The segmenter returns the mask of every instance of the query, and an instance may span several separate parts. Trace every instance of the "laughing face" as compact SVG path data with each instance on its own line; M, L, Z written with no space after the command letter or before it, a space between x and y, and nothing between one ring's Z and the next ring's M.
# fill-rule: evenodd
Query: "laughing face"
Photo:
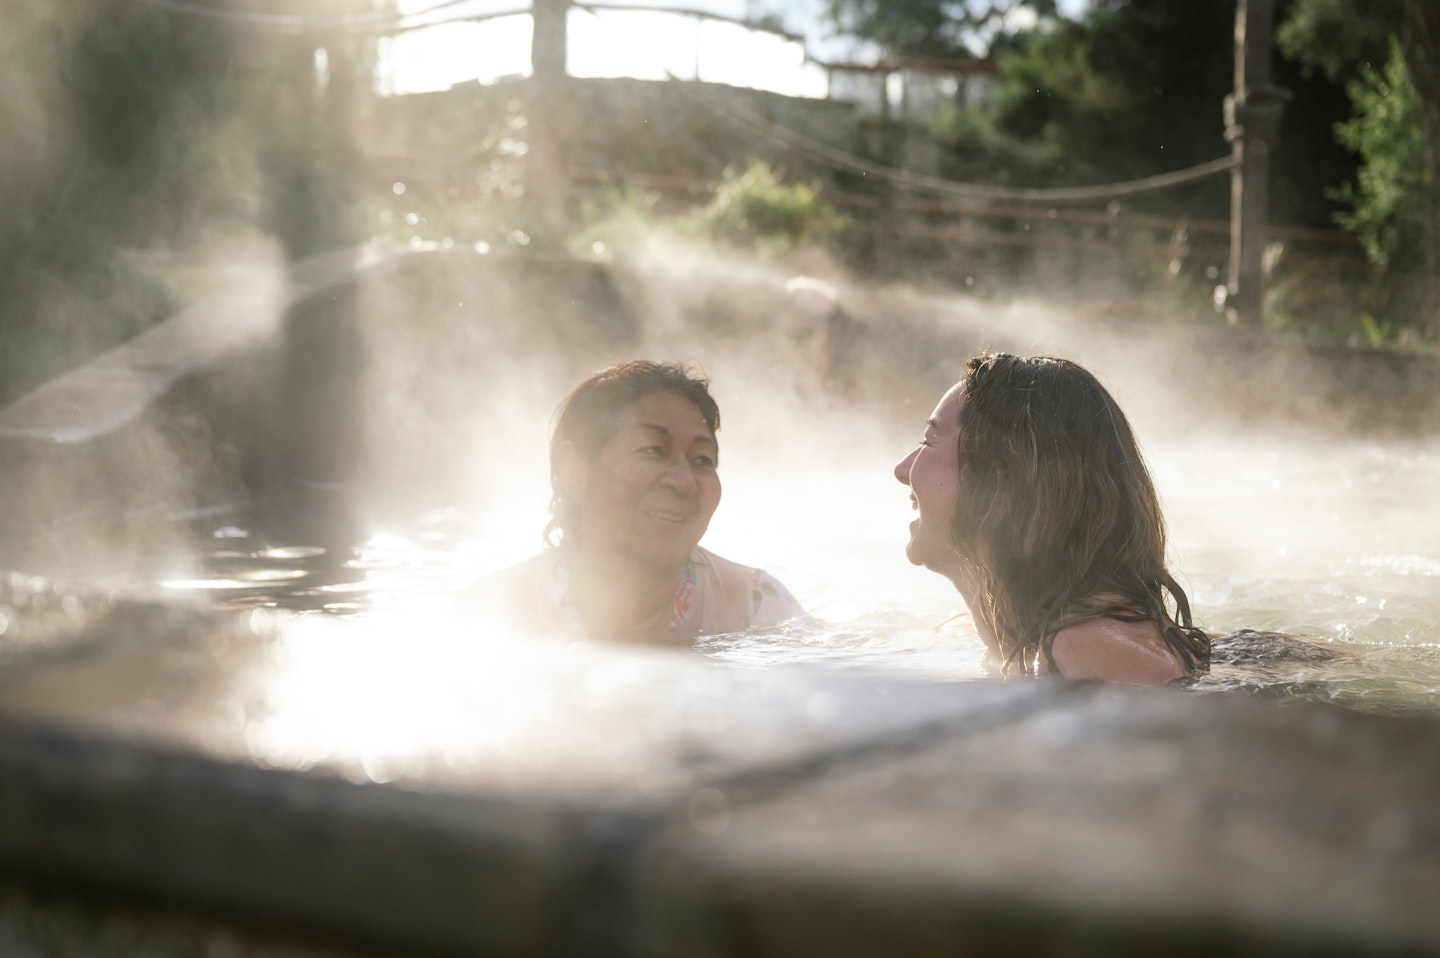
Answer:
M655 392L639 398L619 415L616 429L592 460L572 459L570 486L582 522L584 548L651 568L681 567L705 532L721 497L716 438L698 408L688 399L674 392Z
M910 488L912 505L917 514L910 526L910 539L905 552L911 562L953 578L959 568L951 527L959 486L959 417L963 399L961 387L957 385L944 395L927 423L925 434L919 446L897 465L894 472L897 479Z

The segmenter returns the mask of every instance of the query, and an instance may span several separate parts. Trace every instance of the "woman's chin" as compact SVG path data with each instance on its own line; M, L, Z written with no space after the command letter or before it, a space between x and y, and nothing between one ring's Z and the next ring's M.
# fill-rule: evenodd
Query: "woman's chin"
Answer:
M908 561L912 564L918 566L927 566L923 548L921 544L912 537L905 547L905 554Z
M912 539L906 548L906 557L914 565L924 568L954 581L961 572L961 565L958 555L951 549L940 550L928 548L925 542Z

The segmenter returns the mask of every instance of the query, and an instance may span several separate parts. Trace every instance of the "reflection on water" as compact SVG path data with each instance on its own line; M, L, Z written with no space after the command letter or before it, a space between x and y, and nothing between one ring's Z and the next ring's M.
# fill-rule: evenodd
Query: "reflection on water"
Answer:
M169 590L205 595L212 606L223 609L273 608L302 613L321 612L344 618L367 613L377 608L448 599L456 580L471 564L464 560L472 541L457 532L468 527L456 511L423 514L404 535L381 533L342 551L311 545L268 545L259 534L231 524L211 533L218 546L201 558L208 574L203 577L170 579L161 584Z
M1149 453L1169 521L1173 559L1201 624L1221 638L1211 673L1197 684L1201 690L1244 689L1278 697L1297 696L1367 710L1440 710L1440 525L1431 509L1440 498L1440 454L1423 447L1391 448L1354 443L1302 448L1276 444L1225 451L1151 449ZM814 668L930 678L984 678L997 674L954 592L943 579L909 566L902 556L910 505L889 469L905 448L897 441L894 449L847 450L845 461L807 459L780 464L739 451L726 462L726 495L705 543L722 555L770 569L796 593L811 612L810 618L764 634L707 637L696 644L701 655L740 668ZM338 618L366 617L380 611L434 612L476 576L519 560L537 547L545 496L533 488L498 509L446 507L337 551L302 542L259 541L238 521L215 529L203 574L166 583L173 590L197 593L222 608L271 607Z
M1157 459L1157 474L1170 516L1174 548L1198 611L1212 632L1231 633L1245 629L1300 635L1330 656L1315 656L1241 635L1221 643L1215 666L1201 687L1263 689L1266 694L1301 697L1372 710L1440 709L1440 519L1433 508L1440 490L1440 457L1432 448L1339 443L1319 448L1278 443L1208 458L1198 455Z

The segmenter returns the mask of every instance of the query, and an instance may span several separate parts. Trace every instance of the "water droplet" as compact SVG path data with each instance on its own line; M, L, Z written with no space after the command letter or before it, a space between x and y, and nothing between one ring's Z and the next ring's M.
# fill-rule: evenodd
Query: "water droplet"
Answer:
M692 796L688 805L688 817L693 827L702 834L712 835L721 833L728 827L731 815L728 800L723 792L713 787L704 787L697 790Z

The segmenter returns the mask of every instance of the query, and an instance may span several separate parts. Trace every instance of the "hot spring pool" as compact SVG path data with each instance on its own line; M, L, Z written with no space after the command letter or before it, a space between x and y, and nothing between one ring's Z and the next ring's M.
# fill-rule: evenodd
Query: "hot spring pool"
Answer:
M1088 365L1115 393L1148 456L1169 524L1172 564L1200 624L1214 635L1285 633L1309 644L1224 640L1200 689L1248 689L1378 711L1440 709L1440 441L1431 411L1440 371L1424 357L1315 350L1226 330L1118 316L1092 322L1074 312L894 289L847 292L860 329L843 398L814 387L775 324L786 308L781 277L666 258L617 271L563 259L404 252L375 267L327 254L277 284L290 293L254 331L239 321L265 312L248 292L194 308L9 408L10 500L29 504L6 518L25 547L25 570L194 599L223 609L272 608L335 622L395 611L415 622L446 608L466 585L537 550L549 495L545 439L553 406L585 374L620 357L703 358L721 408L723 501L703 542L722 556L772 571L804 602L811 616L770 633L706 637L696 651L727 668L859 670L929 679L975 679L995 676L950 584L905 562L909 497L891 473L966 357L983 348L1067 356ZM1371 426L1422 439L1356 440Z
M1146 447L1168 521L1173 565L1200 623L1220 639L1211 673L1194 684L1197 690L1248 689L1264 695L1304 697L1366 711L1440 711L1440 446L1433 444L1264 440ZM903 552L910 515L907 495L889 473L912 439L836 414L799 447L778 451L732 427L722 428L724 497L704 543L721 555L771 570L801 598L811 616L772 632L702 638L696 653L737 668L857 670L928 679L978 679L998 676L952 588L941 578L907 564ZM278 608L297 615L353 619L394 611L418 616L447 608L456 593L478 577L526 557L538 546L548 495L541 424L533 444L479 502L457 502L366 530L340 547L255 529L243 512L219 514L201 523L206 549L197 566L164 582L167 592L195 595L220 608ZM1232 634L1243 630L1292 634L1308 645Z

